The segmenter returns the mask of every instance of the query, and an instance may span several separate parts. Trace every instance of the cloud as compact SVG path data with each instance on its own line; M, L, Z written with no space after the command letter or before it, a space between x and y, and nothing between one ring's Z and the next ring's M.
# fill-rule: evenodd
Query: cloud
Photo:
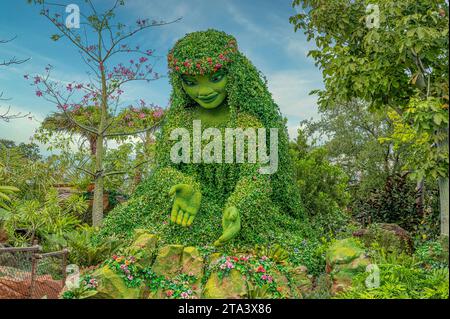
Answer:
M317 97L308 94L310 91L317 88L317 80L311 78L311 74L303 74L298 71L280 71L268 75L269 82L268 85L275 101L276 101L284 115L290 117L298 117L302 119L305 119L313 117L318 118Z
M8 122L0 120L0 130L2 138L12 140L18 143L22 142L26 143L30 142L31 137L39 126L43 118L40 114L31 114L29 119L28 116L24 118L14 119ZM29 110L23 107L14 105L10 105L10 110L9 114L28 114ZM0 107L0 114L6 111L9 105L2 104Z
M288 123L287 123L289 135L291 139L296 137L300 121L307 119L318 119L320 116L318 112L317 97L313 95L309 95L310 91L318 88L317 85L317 74L310 72L306 72L287 70L289 71L279 71L268 75L268 83L269 89L275 101L279 106L282 114L288 118Z

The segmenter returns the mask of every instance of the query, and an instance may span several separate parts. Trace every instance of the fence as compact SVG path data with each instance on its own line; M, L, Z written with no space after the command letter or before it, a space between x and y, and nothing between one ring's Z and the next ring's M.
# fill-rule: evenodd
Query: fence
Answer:
M29 247L22 247L0 248L0 299L29 299L52 298L57 298L64 285L66 279L67 251L66 249L60 251L47 253L41 253L41 247L37 245Z

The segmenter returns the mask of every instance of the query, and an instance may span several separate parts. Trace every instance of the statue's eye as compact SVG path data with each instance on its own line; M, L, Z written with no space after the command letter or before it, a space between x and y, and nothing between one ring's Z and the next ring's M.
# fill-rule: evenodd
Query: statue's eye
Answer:
M196 85L196 81L192 79L184 77L182 77L183 82L188 86L194 86Z
M211 76L210 81L216 83L220 81L224 78L225 74L222 72L217 72L215 73Z

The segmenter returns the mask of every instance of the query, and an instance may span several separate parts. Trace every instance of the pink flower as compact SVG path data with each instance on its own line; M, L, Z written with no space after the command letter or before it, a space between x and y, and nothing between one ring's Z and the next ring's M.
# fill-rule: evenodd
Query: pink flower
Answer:
M145 113L141 113L137 116L141 119L145 118Z
M186 292L182 292L181 295L181 297L185 299L189 297L189 294Z
M162 117L164 112L163 113L163 109L159 108L157 110L153 112L153 117L156 119L158 119Z
M149 59L145 57L141 57L139 60L140 63L143 63L147 61Z
M266 276L265 274L261 276L261 279L266 280L267 280L267 274Z
M132 275L128 275L127 277L129 280L133 280L133 276Z
M167 297L171 297L173 295L173 291L172 290L168 290L167 292L166 290L166 295Z
M266 271L262 265L261 265L257 268L256 272L260 272L265 273Z
M43 95L41 91L39 90L36 91L36 96L41 97Z
M34 79L34 84L37 84L41 82L41 78L39 76L35 76Z

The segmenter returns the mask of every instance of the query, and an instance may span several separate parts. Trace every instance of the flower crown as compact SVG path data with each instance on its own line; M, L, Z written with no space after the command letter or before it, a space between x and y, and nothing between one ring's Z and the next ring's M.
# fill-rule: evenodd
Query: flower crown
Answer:
M171 71L179 74L200 75L212 73L224 68L232 62L233 62L238 52L236 40L232 39L231 38L225 46L222 51L218 53L217 52L206 56L202 56L194 58L185 58L181 56L184 54L177 55L176 46L170 51L167 58L168 60L168 66Z

